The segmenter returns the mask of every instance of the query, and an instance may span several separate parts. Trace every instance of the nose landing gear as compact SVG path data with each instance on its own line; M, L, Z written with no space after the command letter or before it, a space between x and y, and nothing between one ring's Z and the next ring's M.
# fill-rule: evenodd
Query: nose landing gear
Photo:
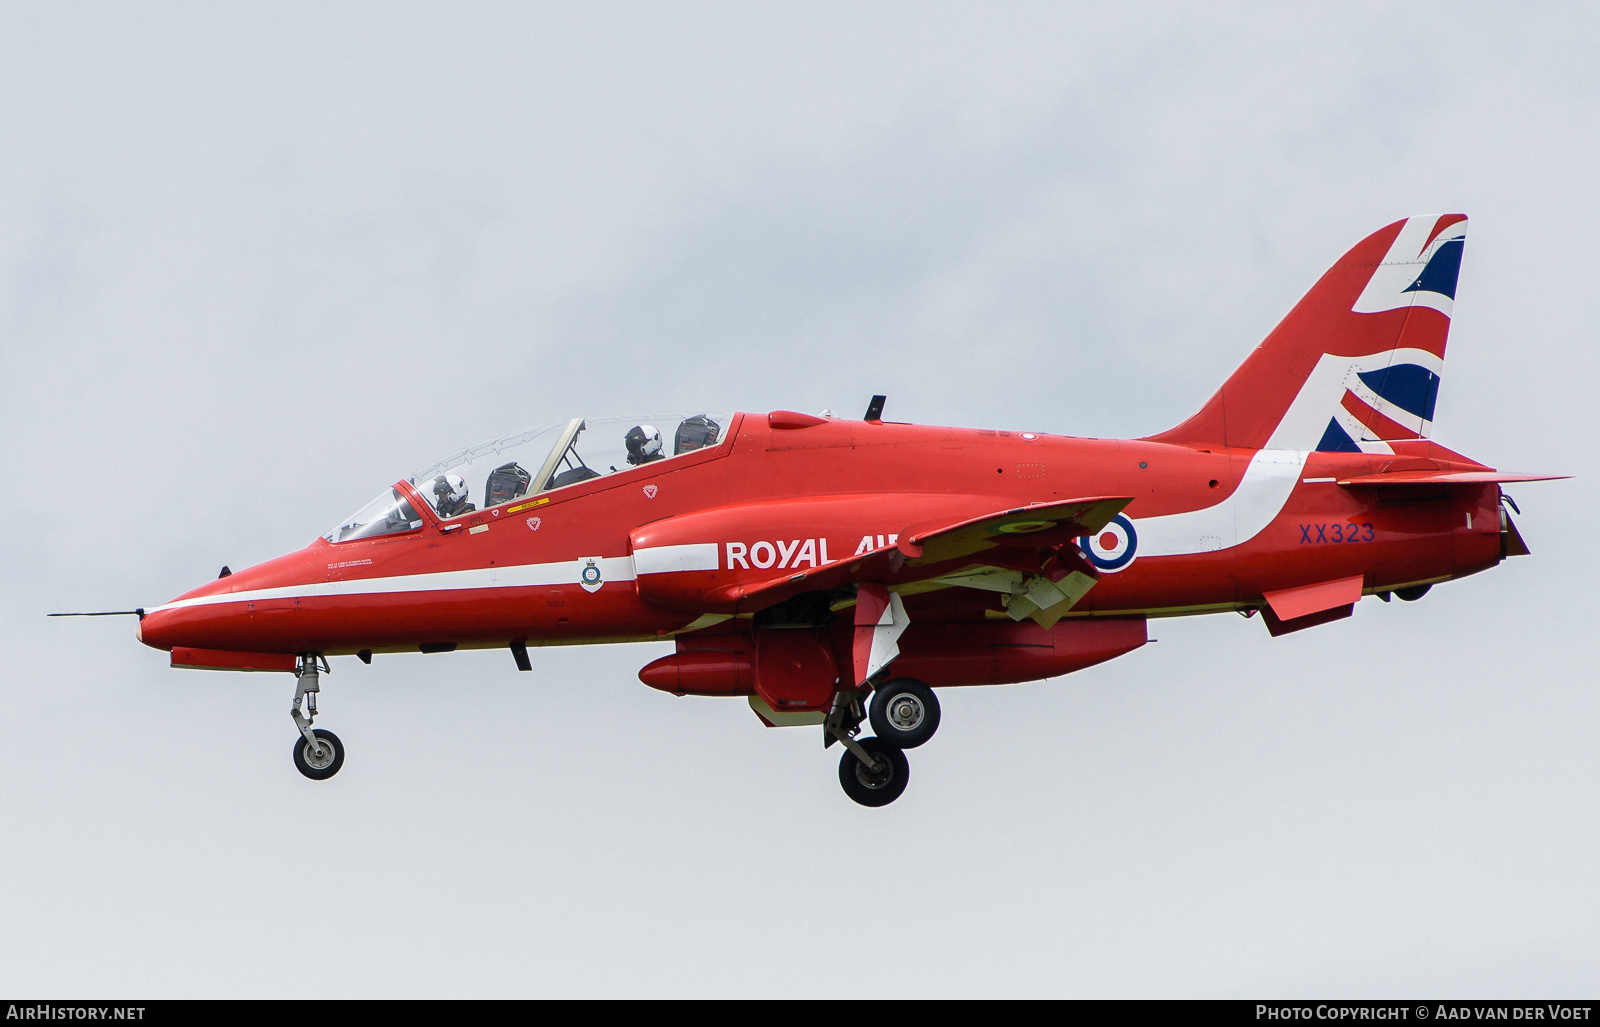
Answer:
M345 757L344 748L336 735L324 729L313 729L311 725L317 713L316 696L320 692L319 667L330 672L325 659L316 654L304 654L299 659L296 675L297 686L291 713L301 737L296 740L293 755L295 766L305 776L313 780L324 780L336 774L342 766ZM301 709L302 699L306 701L306 714L302 715Z

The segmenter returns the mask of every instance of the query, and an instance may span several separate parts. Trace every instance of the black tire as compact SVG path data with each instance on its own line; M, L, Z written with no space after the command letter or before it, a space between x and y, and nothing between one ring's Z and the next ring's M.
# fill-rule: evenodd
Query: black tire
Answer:
M1403 601L1412 602L1419 600L1431 590L1431 583L1417 586L1394 589L1394 595Z
M876 774L862 764L856 755L847 749L841 757L839 772L841 785L848 796L857 803L869 807L880 807L895 801L904 791L909 781L909 762L901 749L881 739L868 737L859 740L859 745L883 765L883 770Z
M302 736L297 736L293 753L294 762L297 769L306 777L313 780L323 780L333 777L340 769L344 761L345 754L342 744L336 735L324 729L313 729L313 735L332 749L331 760L311 756L309 752L311 748L310 743Z
M940 706L932 689L918 680L910 678L895 678L878 687L870 702L869 717L872 728L878 737L903 749L916 748L932 738L940 723Z

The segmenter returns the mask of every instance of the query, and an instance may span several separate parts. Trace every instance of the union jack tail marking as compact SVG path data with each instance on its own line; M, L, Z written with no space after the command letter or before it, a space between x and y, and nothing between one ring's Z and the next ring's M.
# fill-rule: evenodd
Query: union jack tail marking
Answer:
M1394 452L1389 442L1430 436L1467 227L1464 214L1408 218L1385 227L1355 246L1333 266L1193 418L1151 440L1188 445L1380 453Z

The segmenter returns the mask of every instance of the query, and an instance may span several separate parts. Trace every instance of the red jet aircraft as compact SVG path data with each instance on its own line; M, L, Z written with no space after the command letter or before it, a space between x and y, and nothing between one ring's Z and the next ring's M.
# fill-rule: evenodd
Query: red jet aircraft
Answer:
M395 484L305 549L220 578L140 615L138 637L183 668L294 673L295 765L310 779L333 777L345 760L340 739L311 725L326 657L508 647L521 671L530 669L527 646L672 640L676 650L639 671L644 684L679 695L743 697L767 726L814 724L843 748L839 777L849 798L872 807L893 802L909 781L905 751L931 739L940 721L935 688L1047 679L1106 661L1145 644L1147 618L1233 611L1259 617L1274 636L1350 616L1362 595L1417 600L1434 584L1466 576L1528 551L1506 511L1500 484L1554 476L1502 473L1429 441L1467 220L1450 215L1407 218L1370 235L1341 258L1195 415L1166 433L1131 441L884 422L878 396L861 421L784 411L561 422L458 452Z

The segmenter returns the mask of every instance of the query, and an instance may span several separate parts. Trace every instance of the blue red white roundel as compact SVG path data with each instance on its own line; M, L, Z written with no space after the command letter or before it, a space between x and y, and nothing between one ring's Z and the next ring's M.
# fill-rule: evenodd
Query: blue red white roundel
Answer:
M1079 539L1079 545L1090 562L1102 572L1112 573L1122 570L1131 564L1135 558L1137 547L1137 533L1130 519L1119 513L1114 519L1093 536L1085 536Z

